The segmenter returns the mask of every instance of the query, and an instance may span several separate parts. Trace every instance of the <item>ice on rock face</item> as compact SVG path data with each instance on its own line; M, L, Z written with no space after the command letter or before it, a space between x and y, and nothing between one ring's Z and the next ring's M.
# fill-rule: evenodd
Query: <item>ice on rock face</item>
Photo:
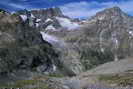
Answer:
M36 27L39 27L39 23L36 23Z
M42 19L37 19L36 22L40 22L41 20Z
M25 15L20 15L20 16L24 22L25 21L26 21L28 17Z
M69 19L60 17L56 17L56 18L59 22L62 27L67 28L69 29L67 30L70 30L75 29L79 27L79 24L74 22L71 22Z
M132 37L133 35L133 31L129 31L129 33Z

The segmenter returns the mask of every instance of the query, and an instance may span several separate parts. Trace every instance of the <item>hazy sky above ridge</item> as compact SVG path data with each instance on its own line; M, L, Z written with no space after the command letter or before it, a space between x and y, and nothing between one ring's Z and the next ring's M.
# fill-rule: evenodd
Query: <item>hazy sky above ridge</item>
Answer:
M133 0L1 0L0 3L0 8L4 9L8 11L14 11L24 9L34 9L45 8L56 7L60 7L63 13L68 16L74 18L84 18L89 17L93 15L97 12L102 10L106 8L109 8L115 6L119 6L122 10L130 15L133 15Z

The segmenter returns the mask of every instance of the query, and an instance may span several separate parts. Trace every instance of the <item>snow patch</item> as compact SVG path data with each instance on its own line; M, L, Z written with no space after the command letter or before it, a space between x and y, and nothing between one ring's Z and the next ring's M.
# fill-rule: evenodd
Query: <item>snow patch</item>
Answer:
M43 38L43 40L45 40L49 42L49 43L53 43L58 42L58 39L55 37L48 34L44 32L40 32Z
M25 15L20 15L20 17L21 17L23 21L25 21L29 18Z
M99 16L98 19L100 20L104 20L105 16L106 15L102 16Z
M39 23L36 23L36 27L39 27Z
M32 14L31 13L31 18L35 18L36 17Z
M82 23L86 23L88 21L84 20L83 19Z
M57 69L55 65L53 65L53 71L56 71Z
M129 33L132 37L133 35L133 31L129 31Z
M49 25L46 29L47 30L51 30L56 31L56 29L53 25Z
M67 28L69 29L67 30L70 30L75 29L79 27L79 24L74 22L71 22L69 19L60 17L56 17L56 18L59 22L62 27Z
M44 22L46 23L50 21L54 21L53 20L49 18Z
M118 45L118 40L116 39L114 39L116 45Z
M36 24L35 22L37 28L38 26L39 28L39 22L42 20L40 19L36 19Z
M40 22L42 20L40 19L36 19L36 22Z
M102 53L103 51L104 53L104 48L100 48Z
M118 46L118 42L119 44L116 33L115 33L113 34L112 35L112 39L116 46Z
M118 47L119 43L117 39L117 38L114 37L113 39L113 43L114 43L116 50Z

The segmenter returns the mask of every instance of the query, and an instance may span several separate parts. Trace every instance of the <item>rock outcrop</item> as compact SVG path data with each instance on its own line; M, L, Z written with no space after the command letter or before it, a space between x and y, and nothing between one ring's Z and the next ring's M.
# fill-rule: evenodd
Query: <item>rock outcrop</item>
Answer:
M53 70L54 65L58 64L58 55L54 49L53 49L52 45L44 40L43 40L42 36L38 30L24 23L20 16L16 14L12 14L5 12L1 11L0 14L0 54L0 76L6 75L11 77L11 76L15 78L21 78L21 75L24 76L30 75L29 72L34 72L43 73L47 72L51 73L55 70ZM24 70L26 74L22 74ZM19 71L19 75L18 73Z
M61 8L56 8L58 7L54 8L42 9L38 10L40 9L36 10L32 10L30 11L35 17L45 20L48 18L51 18L56 16L59 17L65 16L61 13L63 12L59 9Z
M16 13L19 14L25 23L28 23L31 27L37 28L42 34L43 35L43 39L47 41L53 45L53 46L60 54L59 56L61 64L63 65L62 71L64 71L66 75L67 74L71 76L75 75L81 72L82 72L82 67L78 57L78 55L75 51L71 50L70 51L71 47L70 47L59 37L57 36L61 35L65 35L62 32L66 30L70 30L77 29L79 27L78 23L72 22L73 21L69 18L63 15L60 9L58 8L48 8L50 9L34 10L30 10L32 11L23 10ZM33 23L36 24L31 26L30 23ZM25 22L24 18L25 16L27 20ZM74 54L76 55L71 55L71 51ZM56 34L60 33L59 34L59 35ZM40 20L39 22L37 21ZM54 35L55 32L55 37ZM37 22L39 23L36 23ZM70 66L67 66L68 65Z
M131 16L129 16L122 11L119 7L115 7L107 9L106 9L103 11L96 14L97 15L93 17L88 21L89 25L97 27L93 29L92 33L93 35L91 36L94 36L98 38L99 38L99 45L101 52L103 52L107 49L108 51L108 49L113 52L114 56L115 61L116 60L124 58L130 56L132 56L132 45L133 41L132 41L133 21L133 17ZM94 30L95 29L95 32Z
M12 79L22 79L28 76L29 77L31 77L31 75L37 74L48 74L55 73L62 74L66 75L73 76L80 72L77 68L80 67L79 65L75 63L75 65L72 64L74 64L70 57L67 57L66 53L68 50L65 45L63 45L59 42L63 42L64 41L55 42L53 38L54 37L50 36L52 38L46 37L49 36L49 35L45 33L42 29L40 33L40 28L36 26L38 19L37 17L36 17L30 12L26 10L22 10L13 14L11 14L5 11L1 11L0 14L1 21L0 22L0 60L0 76L6 75ZM52 40L53 39L53 41L52 42L48 40ZM54 14L55 16L58 14ZM47 10L52 10L50 9L49 9ZM67 58L67 59L65 58L66 56Z

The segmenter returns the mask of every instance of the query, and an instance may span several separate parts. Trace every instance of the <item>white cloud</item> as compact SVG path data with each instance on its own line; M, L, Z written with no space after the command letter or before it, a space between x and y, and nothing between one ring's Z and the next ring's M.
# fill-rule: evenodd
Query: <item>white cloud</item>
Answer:
M25 9L26 7L23 5L13 3L9 3L8 5L15 8L21 9Z
M10 3L6 5L8 5L8 6L18 9L28 9L29 10L35 8L31 5L27 4L20 4L14 3ZM26 1L27 0L25 0L25 1Z
M94 15L98 12L106 8L109 8L115 6L119 6L123 11L128 13L132 15L133 15L133 8L132 10L133 6L133 0L130 0L128 1L112 2L101 2L103 3L99 2L101 3L95 1L91 2L84 1L71 3L66 4L62 6L60 6L60 7L64 14L70 17L74 18L78 18L89 17Z
M132 10L133 6L133 1L129 1L127 2L122 2L119 4L118 5L122 10L128 13L133 15L133 8Z

